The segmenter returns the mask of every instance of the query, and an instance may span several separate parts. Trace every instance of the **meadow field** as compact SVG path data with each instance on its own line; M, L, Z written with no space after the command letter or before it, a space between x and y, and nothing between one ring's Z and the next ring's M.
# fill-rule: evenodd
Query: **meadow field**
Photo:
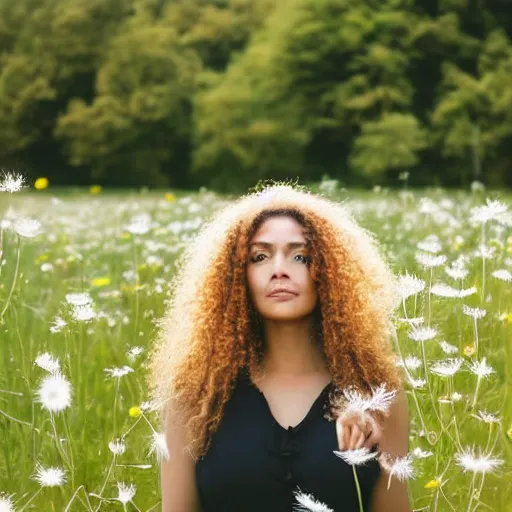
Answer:
M207 218L230 199L204 189L193 193L145 190L129 192L49 189L39 191L28 188L16 193L0 192L0 511L161 510L158 462L169 455L145 384L146 358L170 293L177 256ZM441 189L393 191L377 188L370 192L346 190L331 180L311 189L350 206L359 222L377 235L399 281L403 299L395 314L397 363L405 370L410 416L409 485L414 511L512 511L512 391L512 195L476 187L471 191L449 191Z

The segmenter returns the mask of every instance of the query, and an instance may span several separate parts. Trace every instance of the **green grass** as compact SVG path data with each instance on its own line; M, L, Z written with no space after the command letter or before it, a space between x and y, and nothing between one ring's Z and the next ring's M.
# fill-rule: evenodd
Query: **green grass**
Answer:
M154 454L149 455L152 430L159 428L155 412L131 417L129 410L147 400L144 363L155 332L155 320L162 316L176 257L202 221L223 204L223 198L210 193L176 193L177 201L165 201L163 192L104 192L96 197L79 190L51 190L0 194L0 217L3 221L0 284L0 491L12 495L19 511L37 494L27 509L63 511L71 500L70 510L90 510L102 503L101 510L121 510L121 502L101 501L96 497L117 498L117 482L134 483L137 489L133 501L139 510L160 510L159 468ZM457 348L464 364L451 380L429 373L429 385L417 390L408 384L410 419L410 451L417 447L433 452L429 458L413 460L418 474L408 483L415 510L512 510L510 454L512 433L508 434L512 420L510 378L512 355L512 285L491 275L497 269L512 269L512 227L492 219L485 227L485 243L495 251L483 270L482 259L473 254L483 239L482 227L468 223L472 208L485 203L485 195L435 189L427 191L377 192L332 191L332 198L349 201L362 225L376 233L396 274L413 273L427 284L424 291L405 300L407 317L424 317L424 324L438 329L436 337L423 343L409 339L410 325L399 320L405 316L404 307L396 309L397 340L401 355L416 355L424 364L410 374L425 379L424 365L447 357L438 342L445 340ZM423 269L416 260L417 244L433 233L439 238L448 265L461 255L469 257L463 288L477 287L477 292L464 298L445 298L431 294L429 310L429 285L442 282L460 289L461 285L446 274L443 266ZM33 362L44 351L59 359L63 373L72 384L72 405L53 417L37 401L37 391L47 372ZM455 463L454 457L458 450L457 432L461 446L480 446L505 462L494 473L472 476ZM97 317L87 323L73 320L65 295L74 292L90 292ZM35 238L21 239L4 221L27 215L41 220L44 232ZM65 468L67 481L61 486L42 488L32 477L39 461L43 466ZM153 224L147 234L131 236L124 230L132 215L149 213ZM467 365L484 357L495 372L480 382L476 407L472 408L477 380ZM462 312L462 304L486 310L486 316L477 322L479 354L469 354L468 349L475 341L474 321ZM482 409L500 416L502 422L493 428L470 415ZM123 435L127 450L115 458L107 443ZM104 370L129 365L134 371L118 379L109 377ZM50 333L50 326L58 315L68 322L60 332ZM461 401L441 403L438 399L454 391L463 395ZM445 469L442 487L425 488L426 483L439 477ZM127 353L131 347L142 347L143 353L132 359ZM111 283L94 287L93 278L109 277ZM511 206L512 198L501 194L499 200ZM472 489L481 490L468 507ZM58 445L53 432L66 440ZM137 510L131 502L126 509Z

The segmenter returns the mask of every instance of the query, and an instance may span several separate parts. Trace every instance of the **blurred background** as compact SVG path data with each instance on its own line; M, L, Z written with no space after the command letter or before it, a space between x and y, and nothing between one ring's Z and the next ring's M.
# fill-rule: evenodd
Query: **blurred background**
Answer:
M20 172L32 181L43 176L54 185L146 186L194 189L203 186L222 192L241 192L263 178L299 178L303 183L335 178L343 186L396 186L404 182L411 186L465 187L474 181L493 187L512 187L512 43L512 6L510 0L193 0L1 0L0 5L0 168Z

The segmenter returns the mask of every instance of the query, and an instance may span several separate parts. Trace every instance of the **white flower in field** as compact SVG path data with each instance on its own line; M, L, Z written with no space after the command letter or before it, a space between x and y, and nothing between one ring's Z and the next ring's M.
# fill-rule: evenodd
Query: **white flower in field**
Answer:
M476 288L472 287L468 289L462 290L457 289L443 283L439 283L432 286L431 290L431 294L442 297L456 298L460 298L468 296L476 293Z
M315 500L312 494L306 494L300 491L294 491L295 498L299 504L299 505L294 504L294 511L301 512L335 512L331 508L317 500Z
M400 275L398 279L398 289L401 296L403 300L404 300L410 296L415 295L422 291L425 287L425 282L413 275L406 274L404 275Z
M449 355L452 354L456 353L460 350L457 347L445 341L442 341L438 343L441 347L444 353Z
M79 292L77 293L69 293L65 296L67 303L73 306L85 306L92 303L93 299L88 292Z
M40 268L42 272L46 273L52 271L54 268L53 264L48 262L46 262L42 264Z
M437 330L433 328L427 327L420 327L412 330L409 334L409 338L415 341L425 341L429 340L433 338L437 335Z
M423 459L423 458L427 458L433 455L434 454L430 451L423 451L421 448L417 447L412 451L412 455L416 458Z
M32 477L43 487L49 487L60 486L65 483L65 472L62 468L54 467L45 468L40 464L38 462L36 469L36 474Z
M457 392L453 392L451 396L452 401L455 402L460 401L462 399L462 395L461 394Z
M430 235L423 241L416 244L417 248L425 252L436 254L440 252L442 248L439 238L435 235Z
M464 304L463 303L462 309L464 314L471 316L476 319L479 319L485 317L487 313L487 311L482 309L476 308L471 308Z
M409 370L415 370L421 366L422 364L421 360L415 356L406 356L406 358L402 361L398 361L397 364L398 366L405 367Z
M54 334L60 332L67 324L60 316L56 316L53 322L54 323L50 325L50 332Z
M132 218L129 224L124 227L125 230L134 235L143 235L150 231L151 225L151 216L147 213L141 213Z
M165 460L169 460L170 455L169 454L168 448L165 436L165 434L158 432L153 432L152 435L151 448L148 455L150 455L155 452L157 460L159 463Z
M117 500L125 504L131 501L135 495L136 491L136 487L135 484L126 485L126 484L122 482L117 482L118 492L118 496Z
M87 322L95 318L97 315L93 308L89 304L84 306L74 306L72 314L74 320L81 322Z
M47 351L45 353L38 355L35 360L35 364L49 372L53 374L59 372L60 368L60 364L58 358L54 359Z
M334 450L333 453L337 456L342 459L349 464L358 465L363 465L370 460L374 459L378 456L378 452L371 452L368 448L364 447L359 449L339 451Z
M492 272L492 276L503 281L510 282L512 281L512 273L505 269L500 269Z
M58 413L71 405L71 384L66 378L66 377L59 373L55 373L44 378L37 392L38 402L42 404L42 407L52 413Z
M459 371L462 365L464 360L461 358L457 358L453 359L448 359L440 361L432 366L429 370L433 373L442 376L452 376Z
M344 411L345 413L354 412L363 412L371 410L384 412L387 412L396 394L396 390L386 391L385 383L375 388L372 387L372 393L370 397L362 395L357 389L350 387L342 392L347 402Z
M491 220L497 219L502 214L506 212L508 208L508 206L502 203L497 200L490 200L488 197L486 200L486 205L482 206L475 207L471 209L471 213L469 221L472 223L485 223Z
M501 419L497 416L492 414L485 411L479 410L479 414L477 415L471 414L471 416L482 421L486 423L500 423Z
M426 383L426 380L422 379L419 379L409 378L409 381L412 386L416 389L420 389L424 387Z
M480 244L479 247L472 253L477 257L478 257L486 259L492 259L496 251L496 247L492 246L491 247L487 246L484 244Z
M418 252L415 254L415 258L418 263L424 267L430 268L437 267L443 265L447 261L447 257L444 255L432 256L431 254Z
M115 440L110 442L109 443L109 450L116 455L122 455L126 450L126 445L123 439L119 438Z
M3 493L0 493L0 512L14 512L14 505L12 501L12 495L7 495Z
M26 218L22 218L15 221L14 225L14 229L18 235L24 238L33 238L37 236L42 232L41 223L36 219Z
M103 370L111 377L114 378L120 378L134 371L130 366L124 365L123 367L107 368Z
M20 191L21 189L25 187L25 179L23 176L8 172L4 172L4 176L2 181L0 181L0 192L4 192L13 193Z
M481 449L479 451L479 455L476 457L474 447L470 447L456 454L455 456L457 464L463 468L465 472L470 471L474 473L485 473L493 471L498 466L502 464L504 460L496 459L492 459L489 455L485 455Z
M480 378L485 377L483 378L487 377L496 371L493 368L487 365L486 361L486 357L483 357L481 361L477 362L468 363L468 366L471 372L472 372Z
M150 400L152 401L145 401L140 404L139 407L143 412L152 411L156 411L158 410L158 406L155 401Z
M469 273L469 272L466 268L462 267L447 267L446 266L445 271L451 278L456 279L465 279Z

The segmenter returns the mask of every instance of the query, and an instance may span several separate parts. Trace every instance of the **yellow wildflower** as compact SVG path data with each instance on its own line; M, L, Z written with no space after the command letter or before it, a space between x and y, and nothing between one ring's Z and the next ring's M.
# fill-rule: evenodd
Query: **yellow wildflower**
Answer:
M43 190L47 188L49 183L49 181L48 179L44 177L39 177L41 178L36 179L34 186L37 190Z
M124 232L121 234L121 238L124 239L129 239L131 238L131 234L128 232Z
M49 258L49 254L47 253L43 253L37 257L35 261L37 265L38 264L47 261Z
M142 412L140 408L138 406L134 406L129 409L129 415L132 417L136 417L140 416Z
M430 481L423 487L427 489L433 488L435 488L439 487L440 483L439 480L435 479Z
M472 343L472 345L468 345L464 347L463 351L464 355L468 357L472 356L475 352L475 347Z
M168 193L165 193L165 200L170 202L174 202L176 199L175 195L170 192L166 192Z
M92 195L96 195L101 193L102 189L103 188L99 185L92 185L89 190Z
M92 280L92 286L95 287L100 287L109 285L111 283L111 279L107 276L103 277L95 278Z

